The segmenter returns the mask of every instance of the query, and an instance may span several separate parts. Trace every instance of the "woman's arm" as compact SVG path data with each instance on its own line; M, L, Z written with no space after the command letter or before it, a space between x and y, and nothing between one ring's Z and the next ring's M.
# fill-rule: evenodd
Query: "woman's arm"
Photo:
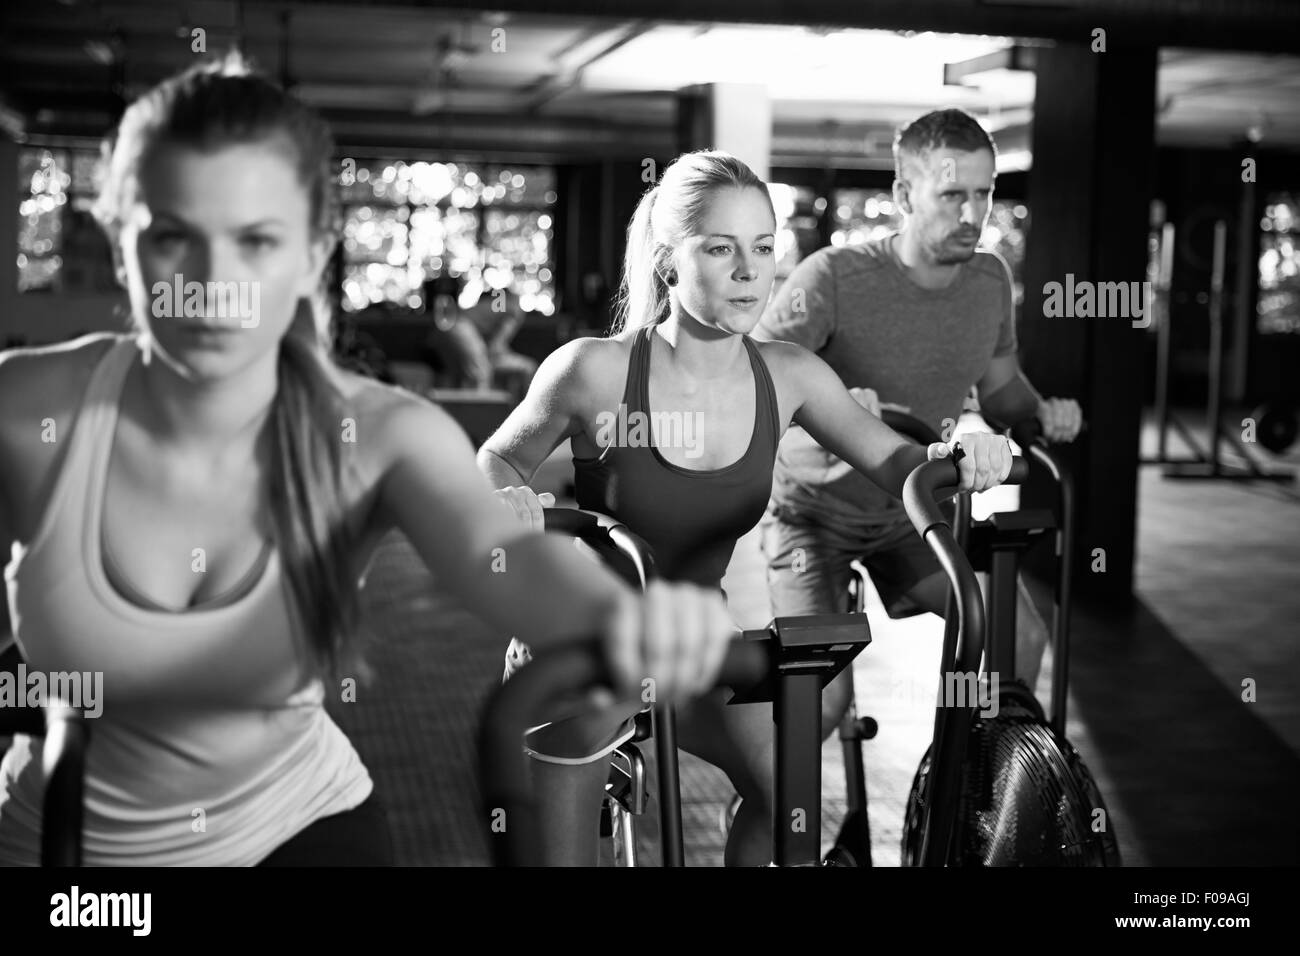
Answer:
M852 397L836 373L821 359L799 346L778 343L795 387L797 404L793 417L825 449L843 459L891 495L899 499L908 474L928 459L947 456L951 451L950 446L938 442L925 449L897 434ZM959 463L962 491L984 491L1001 483L1010 472L1011 457L1007 441L1000 436L969 434L961 437L965 455Z
M476 467L472 447L462 431L442 408L413 400L386 414L384 423L387 467L380 484L380 509L390 522L405 533L433 573L460 596L464 604L494 626L536 646L596 634L626 589L614 575L581 555L570 543L524 529L509 507L493 496L489 482Z
M528 485L539 467L564 440L580 432L583 426L583 399L590 395L592 381L587 367L600 343L593 339L580 339L565 344L549 355L537 369L526 395L501 426L483 445L478 453L478 464L494 488Z
M660 699L671 699L679 693L699 693L711 686L734 630L720 595L711 589L655 581L642 599L606 569L580 553L568 539L524 529L510 508L493 495L489 482L476 467L472 448L460 428L439 408L411 398L383 416L376 450L382 457L378 513L405 533L435 575L458 595L465 606L505 634L517 636L538 651L577 638L600 636L615 678L622 689L636 688L647 675L655 678Z

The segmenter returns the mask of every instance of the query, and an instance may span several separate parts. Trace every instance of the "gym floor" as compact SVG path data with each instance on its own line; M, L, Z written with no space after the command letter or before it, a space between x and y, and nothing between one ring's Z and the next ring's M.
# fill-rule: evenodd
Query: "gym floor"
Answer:
M1140 475L1137 586L1140 599L1130 612L1075 610L1067 736L1081 752L1105 796L1126 865L1194 866L1296 864L1300 834L1292 798L1300 779L1300 647L1297 643L1300 487L1164 480L1156 467L1144 467ZM410 865L483 865L488 858L480 811L474 801L474 728L484 695L500 679L505 642L441 593L406 542L395 536L380 546L366 588L366 617L377 641L371 657L377 680L352 703L334 706L335 716L359 748L388 807L399 863ZM932 615L892 622L871 595L872 644L854 663L860 711L880 721L880 735L865 746L875 864L897 866L905 800L930 730L942 622ZM687 865L721 866L723 839L717 821L732 792L722 773L685 754L681 763ZM761 556L753 535L740 541L726 583L738 624L759 627L770 618ZM845 811L839 744L833 737L823 749L823 834L828 844ZM643 863L658 862L653 811L641 827ZM1039 682L1040 701L1050 697L1050 660ZM1243 702L1243 680L1255 681L1255 701ZM1143 450L1155 448L1150 427ZM1014 506L1012 497L985 506Z

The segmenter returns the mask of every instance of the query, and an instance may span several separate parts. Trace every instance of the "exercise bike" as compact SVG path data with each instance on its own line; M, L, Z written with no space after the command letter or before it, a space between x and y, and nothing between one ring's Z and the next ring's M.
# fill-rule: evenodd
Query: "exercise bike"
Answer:
M659 788L658 807L664 866L683 866L684 852L680 815L679 780L675 713L670 706L650 706L636 715L632 737L613 751L601 806L600 836L611 840L615 866L637 866L637 819L647 812L649 801L646 762L639 745L652 738L655 743ZM642 591L658 575L652 550L646 542L615 519L593 511L565 508L548 508L543 511L546 531L569 535L592 551L594 555L632 587Z
M985 416L991 428L1009 434L1028 456L1047 471L1057 488L1057 514L1041 509L1021 509L969 523L969 501L959 508L957 538L934 526L939 517L923 496L904 500L914 526L930 543L953 584L960 605L968 604L957 585L972 567L989 572L987 628L962 629L960 651L953 645L951 629L946 630L942 671L947 691L949 675L975 675L984 658L984 671L977 697L991 713L974 720L972 707L954 707L951 721L936 720L935 742L920 764L908 800L902 843L902 865L1007 866L1120 866L1119 847L1100 791L1080 756L1065 736L1075 496L1071 476L1046 443L1036 419L1011 428ZM1030 688L1014 678L1018 570L1021 556L1039 541L1054 537L1057 565L1051 631L1053 662L1050 721ZM953 815L951 827L932 828L926 818L932 804ZM965 751L960 762L951 757Z
M865 616L857 613L776 618L768 628L745 632L730 650L717 684L733 688L732 703L772 701L776 750L776 779L773 827L774 865L822 865L820 849L821 765L821 691L871 640ZM499 865L538 865L536 818L520 744L525 727L555 699L610 681L596 642L590 642L548 652L493 693L484 712L479 741L485 820L506 821L503 827L491 826L493 859ZM914 862L933 866L959 862L950 851L963 807L962 783L968 778L966 746L974 711L972 706L938 706L932 765L923 762L906 838L919 844ZM960 474L953 458L923 463L908 479L903 496L910 520L935 553L953 585L953 652L960 643L962 665L975 674L984 644L984 606L978 583L935 502L936 495L956 489ZM675 833L672 813L665 816L665 840L680 842L680 796L661 786L661 803L677 805ZM1016 459L1007 483L1018 483L1027 474L1027 461Z
M90 736L89 723L83 712L64 701L54 699L37 708L19 707L0 707L0 738L23 734L42 739L41 756L46 782L42 803L41 849L41 866L81 866L84 805L84 773ZM16 673L22 658L15 643L0 653L0 672Z
M650 799L646 761L640 747L648 740L654 740L658 782L656 806L658 812L663 866L684 866L684 847L680 802L680 780L674 708L655 704L635 717L633 736L612 752L601 808L600 837L611 840L615 866L637 866L637 821L649 811ZM818 693L870 640L863 618L853 619L846 615L826 615L819 617L783 618L773 622L769 629L745 632L751 640L761 640L772 634L785 646L783 664L792 671L813 666L818 674ZM652 548L642 539L610 516L583 509L549 508L544 510L545 530L572 536L633 588L641 590L658 575ZM795 650L811 636L814 644L808 652L817 655L817 663L794 660ZM794 779L821 770L818 763L801 762L799 766L788 768L787 775ZM760 697L738 696L732 702L773 701L773 688L767 684ZM791 740L777 755L804 750ZM803 717L783 721L782 726L804 727ZM834 654L824 655L824 647L835 647ZM819 802L810 809L819 812Z
M846 785L846 810L844 820L825 861L840 866L872 866L870 829L863 744L878 735L879 723L871 716L859 716L851 668L847 674L848 704L837 726L837 735L841 745ZM897 433L924 447L943 440L928 424L909 414L886 407L880 411L881 420ZM865 614L869 578L867 570L860 562L854 561L851 566L853 574L849 584L846 609L848 613ZM956 497L955 526L958 530L958 543L964 547L964 531L969 520L970 496L962 495ZM950 633L955 635L957 616L950 593L945 619L945 647ZM891 611L888 616L897 620L925 613L923 609L916 607Z
M985 416L990 427L1013 438L1052 478L1058 490L1057 512L1024 509L971 523L969 495L959 495L955 503L954 542L975 569L990 574L985 675L972 697L997 706L997 718L969 724L968 750L962 765L959 815L949 865L1120 865L1120 855L1099 789L1076 751L1065 738L1073 534L1073 487L1070 475L1046 443L1035 420L1013 428ZM1016 585L1020 555L1045 538L1054 537L1057 565L1051 631L1053 666L1050 720L1046 719L1033 691L1015 678ZM871 846L862 747L879 729L872 717L858 717L853 697L838 729L844 756L848 813L827 860L838 865L871 865ZM901 855L903 865L921 865L924 832L923 807L933 784L932 747L921 761L908 798ZM957 622L954 593L950 589L940 672L940 703L956 686L957 675L975 675L980 659L976 644L963 653L962 667L956 668ZM886 409L881 418L897 432L923 445L940 440L926 424L906 414ZM849 609L862 614L867 580L865 568L855 562L856 575L850 586ZM939 741L942 721L936 716L935 741ZM918 611L890 614L897 619Z
M813 701L820 707L820 691L871 641L864 616L823 615L777 619L766 629L744 632L749 641L773 640L780 666L791 681L810 675L816 681L816 695L807 686L798 692L779 696L770 681L761 685L757 674L752 688L732 698L732 703L797 701L805 709L785 716L777 712L777 726L790 733L777 748L778 782L800 780L816 773L816 791L820 791L820 762L809 757L802 734L807 724L806 706ZM637 866L637 820L648 811L650 800L645 758L640 746L653 738L658 776L657 799L663 866L684 866L684 856L675 714L672 706L654 705L637 714L632 738L612 751L601 807L600 836L611 840L615 866ZM658 575L650 545L612 517L583 509L549 508L544 511L546 531L573 536L630 585L641 590ZM815 842L820 832L820 801L810 801L802 794L788 802L801 807ZM784 845L779 857L805 851ZM787 758L798 753L793 764Z

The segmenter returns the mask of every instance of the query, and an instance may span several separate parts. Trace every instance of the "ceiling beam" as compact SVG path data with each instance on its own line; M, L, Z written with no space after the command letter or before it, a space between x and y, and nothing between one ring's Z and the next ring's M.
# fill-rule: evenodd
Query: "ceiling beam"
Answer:
M619 18L647 18L661 21L793 24L1032 37L1088 43L1094 28L1107 29L1109 45L1183 46L1254 51L1294 52L1300 29L1300 4L1287 0L1053 0L942 0L752 0L740 5L731 0L619 0L616 10ZM610 0L565 0L560 11L555 0L492 0L493 11L566 17L611 16ZM464 3L453 0L318 0L310 8L420 8L431 10L464 11Z
M546 77L529 92L528 111L537 111L567 91L580 85L584 73L588 68L642 35L650 31L655 25L655 21L643 20L628 25L618 32L615 38L561 76Z

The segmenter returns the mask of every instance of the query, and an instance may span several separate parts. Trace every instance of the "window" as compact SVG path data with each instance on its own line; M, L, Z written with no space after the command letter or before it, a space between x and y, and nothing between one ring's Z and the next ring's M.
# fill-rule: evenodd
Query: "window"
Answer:
M378 160L358 165L347 184L339 186L344 209L342 308L354 312L382 302L418 308L422 282L445 273L460 278L464 288L462 304L471 305L482 295L505 289L525 312L554 313L555 284L553 256L555 173L550 167ZM117 289L108 241L90 213L97 191L95 176L99 155L95 148L25 146L19 149L17 212L17 268L19 292L91 292Z
M1269 196L1260 225L1261 231L1259 267L1258 332L1262 334L1300 334L1300 244L1297 240L1300 233L1300 195L1289 193L1274 193Z
M89 211L96 195L95 172L99 152L90 148L48 148L40 146L20 146L18 160L17 233L17 280L19 292L94 292L117 288L107 239Z
M856 245L871 239L882 238L898 228L902 220L901 214L896 210L890 191L863 189L836 189L832 197L832 223L831 244L835 246Z
M555 285L552 243L554 234L555 174L550 167L390 160L360 162L342 187L345 220L343 235L343 309L355 312L383 302L419 308L423 282L444 274L463 280L462 306L469 307L483 295L505 290L516 298L522 311L551 315L555 309Z
M1030 224L1029 210L1024 204L994 199L987 224L981 239L981 247L998 252L1006 261L1011 271L1015 303L1018 307L1023 302L1023 264L1025 256L1026 240Z

